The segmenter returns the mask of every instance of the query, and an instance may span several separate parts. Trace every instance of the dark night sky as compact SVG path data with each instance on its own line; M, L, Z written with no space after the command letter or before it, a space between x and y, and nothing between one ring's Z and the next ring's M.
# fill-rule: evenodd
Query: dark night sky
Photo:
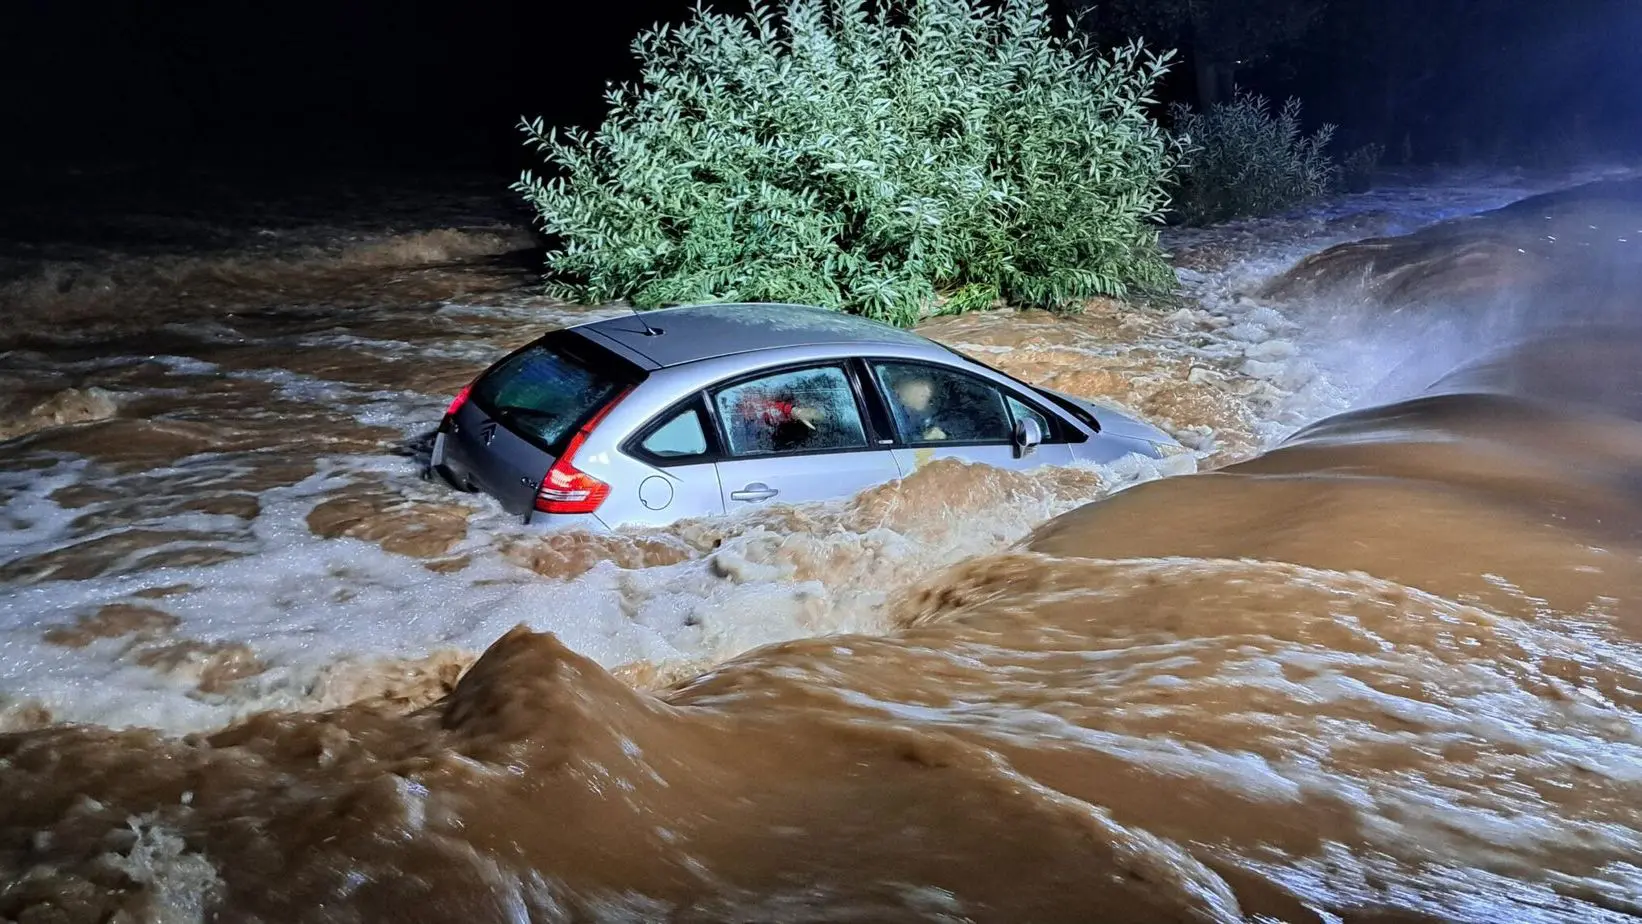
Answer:
M130 161L174 165L260 163L292 172L344 163L386 169L475 168L512 172L528 161L515 127L520 114L542 114L553 122L591 124L600 118L602 85L634 73L627 45L636 30L660 18L684 18L691 0L610 0L570 3L559 0L283 0L277 3L136 0L13 0L0 50L8 157L33 165ZM1442 40L1453 49L1447 64L1406 93L1421 108L1412 125L1464 119L1481 133L1534 135L1541 119L1582 113L1622 142L1642 134L1642 4L1629 0L1568 0L1562 4L1482 0L1331 0L1337 3L1450 3L1466 9L1467 26ZM1339 119L1363 132L1365 100L1377 93L1362 61L1320 39L1246 80L1272 94L1301 93L1311 114Z
M516 126L520 114L542 114L554 121L597 122L604 82L634 73L627 44L638 30L662 17L683 18L688 3L611 0L602 3L394 0L282 0L276 3L104 0L24 0L13 4L3 60L9 87L26 88L0 104L25 145L10 152L36 162L191 159L207 162L257 160L294 167L332 163L395 164L415 169L436 164L513 167L520 146Z

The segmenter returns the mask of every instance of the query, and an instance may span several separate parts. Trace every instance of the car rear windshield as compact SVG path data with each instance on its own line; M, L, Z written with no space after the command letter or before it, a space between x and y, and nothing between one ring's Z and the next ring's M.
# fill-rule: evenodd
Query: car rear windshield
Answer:
M636 370L621 360L576 334L557 331L505 359L476 382L470 397L481 409L516 433L554 452L561 448L575 427L615 397L619 391L636 380Z

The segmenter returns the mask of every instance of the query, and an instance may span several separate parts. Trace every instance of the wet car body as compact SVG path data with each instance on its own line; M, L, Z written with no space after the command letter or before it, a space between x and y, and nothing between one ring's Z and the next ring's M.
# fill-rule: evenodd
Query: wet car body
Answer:
M1114 410L1031 386L924 337L867 319L813 307L762 303L693 305L608 318L550 332L496 362L457 395L438 428L428 471L459 490L485 492L528 523L601 529L731 513L766 503L797 503L842 497L909 474L932 459L951 457L1007 468L1109 462L1132 453L1158 458L1184 451L1166 433ZM934 392L942 396L945 418L922 417ZM800 434L784 444L778 438L786 430ZM786 417L769 427L769 413Z

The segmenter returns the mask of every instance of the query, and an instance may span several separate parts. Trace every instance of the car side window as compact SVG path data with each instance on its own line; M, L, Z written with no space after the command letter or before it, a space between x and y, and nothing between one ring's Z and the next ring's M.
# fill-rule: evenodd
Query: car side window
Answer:
M1012 440L1013 426L1000 389L978 378L964 373L916 363L875 362L872 369L883 390L902 440L910 443L967 442L1008 442Z
M713 398L724 428L729 453L733 456L752 456L775 453L865 448L867 440L853 388L841 367L825 366L776 373L720 389Z
M694 404L675 414L650 433L640 444L645 452L662 459L680 459L702 456L708 452L708 442L700 411Z
M1051 427L1050 421L1041 413L1011 396L1006 396L1008 406L1015 421L1030 419L1036 420L1040 428L1040 432L1046 440L1051 438L1055 432Z

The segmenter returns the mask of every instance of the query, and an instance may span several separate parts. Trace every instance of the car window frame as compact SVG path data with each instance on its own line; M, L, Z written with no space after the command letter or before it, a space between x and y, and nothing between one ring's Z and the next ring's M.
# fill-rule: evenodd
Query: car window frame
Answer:
M1012 436L1003 440L948 440L910 441L903 439L896 424L891 400L880 383L873 365L882 363L918 366L944 373L968 377L997 390L1002 398L1011 398L1036 411L1050 422L1050 432L1044 434L1040 445L1061 445L1084 441L1074 437L1084 435L1067 423L1062 414L1045 406L1045 402L1035 400L1016 389L968 369L923 358L875 355L855 358L853 363L858 365L860 375L869 387L875 404L879 405L898 448L1005 446L1015 445ZM1003 406L1012 428L1019 424L1006 399Z
M618 445L621 452L658 468L665 468L717 463L725 457L725 447L719 433L705 390L698 390L675 402L649 418ZM678 415L693 408L702 421L707 447L704 453L691 456L661 456L646 449L642 444Z
M739 462L865 452L886 451L894 446L893 424L887 432L883 427L889 420L868 398L852 357L836 357L793 361L741 372L720 379L698 391L712 420L714 433L720 452L719 462ZM866 442L862 447L834 447L776 452L740 456L732 454L730 439L716 401L719 392L754 381L787 373L828 368L839 369L849 385Z

